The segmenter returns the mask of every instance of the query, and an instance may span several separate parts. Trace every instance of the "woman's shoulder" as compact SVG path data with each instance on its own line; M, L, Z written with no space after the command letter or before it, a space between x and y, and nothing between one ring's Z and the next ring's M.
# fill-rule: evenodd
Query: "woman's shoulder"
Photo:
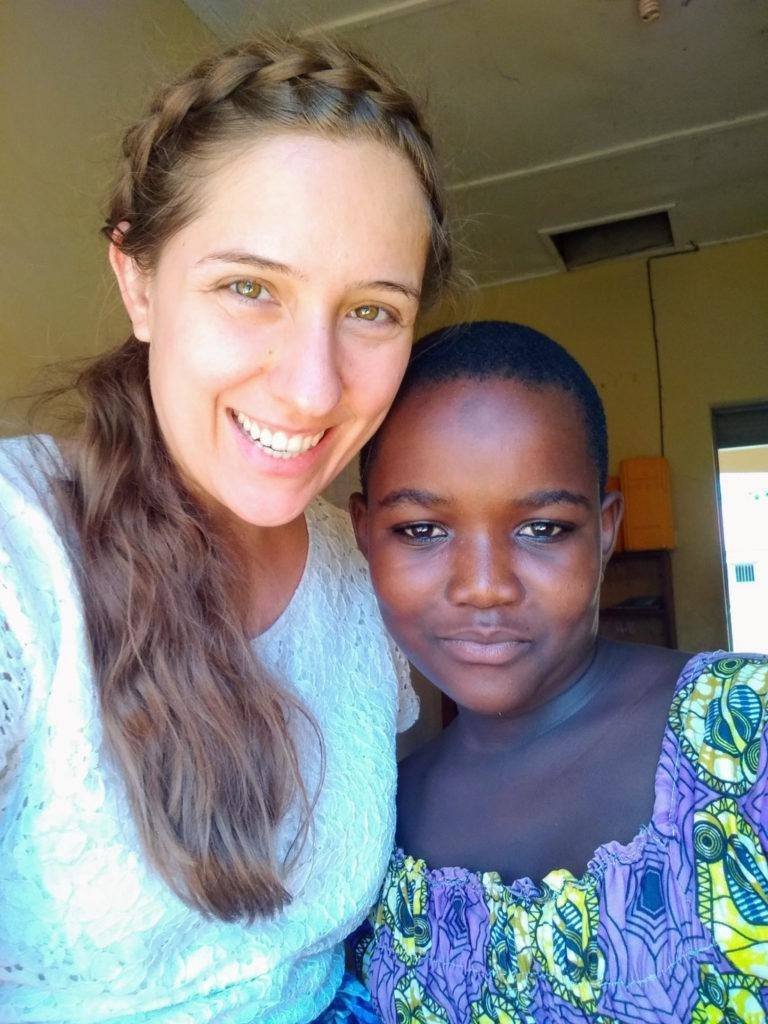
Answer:
M20 734L33 678L48 678L59 631L59 584L66 566L66 555L51 516L49 475L57 468L58 450L49 438L22 437L0 440L0 742L0 777L8 768L11 748Z
M64 589L68 595L73 587L69 550L63 539L59 514L52 481L63 473L63 464L59 450L51 438L43 436L29 436L0 440L0 596L5 627L34 623L37 630L49 631L56 618L55 611Z
M372 600L373 596L367 564L357 546L350 516L346 511L321 498L316 498L307 509L306 516L310 537L310 558L314 576L335 589L345 592L351 589Z
M322 497L317 497L307 508L306 515L310 528L326 543L337 548L341 553L358 552L350 515L346 510L339 507Z
M54 440L46 435L24 435L0 439L0 486L3 490L3 498L2 507L14 497L18 500L38 505L49 490L48 481L53 473L61 472L62 462L60 452Z

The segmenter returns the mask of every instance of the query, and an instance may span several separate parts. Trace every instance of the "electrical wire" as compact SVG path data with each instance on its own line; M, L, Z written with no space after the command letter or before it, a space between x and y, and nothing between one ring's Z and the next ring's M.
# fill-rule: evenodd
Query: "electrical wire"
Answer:
M651 323L656 371L658 411L660 446L660 456L665 457L665 436L663 390L660 353L660 344L651 265L654 260L661 260L687 253L699 251L699 246L690 240L688 246L675 252L660 254L646 259L646 270L648 297L651 314Z

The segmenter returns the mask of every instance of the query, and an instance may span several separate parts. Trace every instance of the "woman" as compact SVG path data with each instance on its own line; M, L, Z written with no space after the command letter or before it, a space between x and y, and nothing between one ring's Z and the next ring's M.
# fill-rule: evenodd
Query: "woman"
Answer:
M621 495L606 491L607 439L602 402L582 367L553 340L518 324L489 322L444 329L419 342L394 407L361 459L364 494L353 499L356 526L386 623L415 666L458 705L459 715L441 735L399 765L397 841L381 896L356 948L380 1018L388 1024L693 1024L765 1021L768 935L768 819L765 728L768 715L768 658L682 652L643 645L606 642L597 636L601 573L611 554L621 516Z
M2 443L0 463L0 1021L307 1022L327 1011L327 1019L357 1019L356 996L343 977L340 941L369 906L383 871L392 824L396 667L344 517L315 498L370 436L386 413L406 364L418 305L441 291L450 267L441 188L429 137L411 99L377 68L331 43L257 41L205 62L157 96L147 116L128 131L105 231L133 334L122 347L96 360L78 379L86 410L81 431L71 442L24 438Z

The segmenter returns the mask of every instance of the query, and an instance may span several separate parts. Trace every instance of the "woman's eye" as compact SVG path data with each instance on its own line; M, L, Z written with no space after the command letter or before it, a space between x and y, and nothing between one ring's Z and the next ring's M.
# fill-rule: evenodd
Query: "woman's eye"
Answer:
M228 285L229 290L246 299L257 300L270 296L268 290L262 284L250 279L236 280Z
M446 531L441 527L435 524L423 522L421 523L414 523L395 528L395 533L417 543L430 541L442 538L446 536Z
M355 319L371 322L379 322L381 323L394 320L394 318L390 312L382 306L366 303L352 309L349 315Z
M519 535L541 540L552 540L570 531L569 527L564 525L548 521L535 521L525 524L519 531Z

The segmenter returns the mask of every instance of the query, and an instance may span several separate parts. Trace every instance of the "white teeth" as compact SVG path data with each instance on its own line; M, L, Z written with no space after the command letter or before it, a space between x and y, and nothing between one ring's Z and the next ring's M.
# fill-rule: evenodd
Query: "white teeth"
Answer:
M235 412L233 416L244 432L266 452L277 458L291 458L307 451L316 446L324 435L325 431L321 431L314 435L302 435L298 434L290 435L280 429L273 433L269 427L260 427L258 423L241 412Z

